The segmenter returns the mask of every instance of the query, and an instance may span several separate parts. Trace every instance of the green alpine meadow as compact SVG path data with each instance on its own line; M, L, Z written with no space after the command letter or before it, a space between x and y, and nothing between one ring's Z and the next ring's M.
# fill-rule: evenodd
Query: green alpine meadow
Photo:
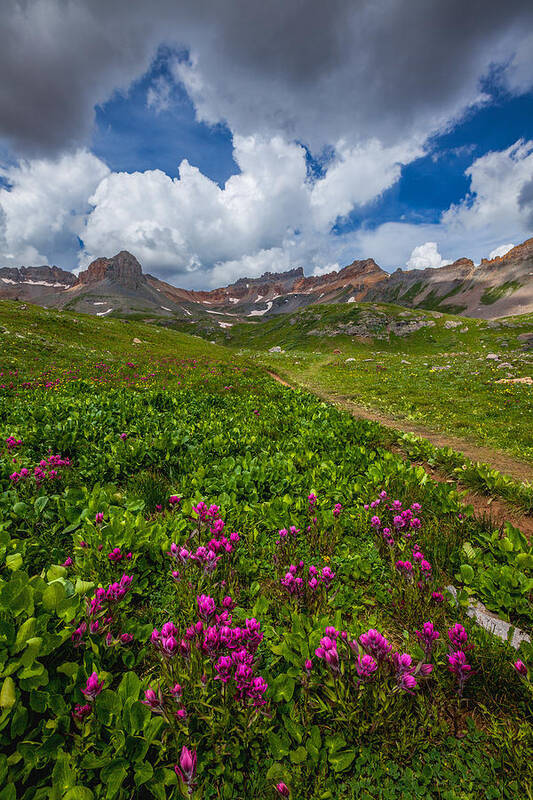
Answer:
M533 647L527 637L532 631L533 549L523 534L509 522L497 528L472 513L453 484L435 481L383 442L382 426L341 411L304 390L283 386L250 360L185 334L139 323L96 319L12 304L2 308L2 350L0 416L0 796L1 800L172 798L501 798L531 797ZM477 601L512 626L506 642L475 622L466 612ZM511 645L514 630L520 630L519 650ZM93 333L89 349L79 329Z
M533 0L113 0L0 0L0 800L533 800Z

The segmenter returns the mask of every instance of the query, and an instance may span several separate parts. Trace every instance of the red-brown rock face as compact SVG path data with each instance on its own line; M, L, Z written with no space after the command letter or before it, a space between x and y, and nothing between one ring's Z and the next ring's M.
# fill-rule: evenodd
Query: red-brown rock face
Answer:
M80 285L88 285L100 282L104 280L119 284L125 288L136 289L145 282L141 266L135 257L127 251L122 251L111 259L103 258L98 258L89 265L88 269L80 273L78 281Z

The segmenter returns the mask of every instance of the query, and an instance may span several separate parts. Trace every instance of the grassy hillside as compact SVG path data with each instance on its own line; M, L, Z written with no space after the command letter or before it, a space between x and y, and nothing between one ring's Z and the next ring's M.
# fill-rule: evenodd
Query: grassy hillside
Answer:
M465 514L454 487L429 481L424 472L381 447L378 427L342 413L305 392L288 390L223 349L168 330L8 305L1 308L3 378L0 411L0 793L8 800L130 800L273 798L282 781L293 800L314 797L403 800L408 797L489 800L527 796L533 745L530 703L531 646L522 645L520 672L513 649L476 625L464 612L470 596L531 631L531 546L509 525L504 536ZM459 606L444 589L451 581L458 587ZM197 755L187 771L183 747Z
M496 383L502 379L533 376L533 350L525 350L522 335L533 331L533 316L514 317L491 322L421 311L407 311L397 306L365 303L345 306L320 306L259 323L236 325L219 333L211 329L205 334L256 358L261 363L310 389L321 389L397 417L422 423L431 428L505 451L533 464L533 388L528 384ZM272 346L280 346L285 353L268 353ZM418 330L404 331L418 326Z
M0 395L0 795L3 800L141 800L290 798L491 800L529 796L532 752L531 687L533 648L524 641L519 653L474 623L465 612L472 597L532 633L533 548L512 525L499 532L466 513L453 486L431 481L425 473L382 446L380 427L337 410L307 392L286 389L227 350L172 331L1 303L3 383ZM457 604L444 587L457 586Z
M4 373L0 382L8 383L9 373L19 370L19 377L29 377L52 367L56 370L68 370L71 366L89 368L101 361L116 364L130 361L141 367L158 358L186 356L195 358L211 355L220 359L227 359L232 357L227 350L213 345L200 338L172 330L135 321L95 317L66 311L50 310L24 303L5 301L0 301L0 371Z

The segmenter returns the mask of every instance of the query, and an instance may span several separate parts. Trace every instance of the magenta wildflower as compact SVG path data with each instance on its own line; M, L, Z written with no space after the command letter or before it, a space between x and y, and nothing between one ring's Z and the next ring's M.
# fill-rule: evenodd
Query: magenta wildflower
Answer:
M416 634L420 642L424 648L426 660L428 659L434 644L437 639L440 638L440 634L431 622L425 622L422 627L421 631L416 630Z
M420 563L420 570L423 576L427 578L431 576L432 569L431 565L426 559L422 559Z
M329 566L324 566L320 574L320 577L327 590L335 577L335 573L334 573Z
M356 662L356 671L360 678L365 679L371 678L378 668L377 662L369 654L362 655L364 656L359 655Z
M215 680L219 680L223 683L227 683L230 679L232 674L233 666L233 662L231 657L227 656L221 656L215 664L215 670L217 674L215 676Z
M104 519L104 512L97 512L95 516L95 523L98 524L102 523Z
M398 686L403 690L410 693L416 688L417 682L414 676L409 672L403 672L398 674Z
M335 518L339 517L342 512L343 508L342 504L340 503L335 504L335 505L333 509L333 514Z
M411 671L413 669L412 658L409 654L405 653L394 653L393 659L397 672L400 674Z
M527 676L528 672L526 664L520 660L517 660L514 664L515 669L520 675Z
M197 597L198 612L201 617L207 620L215 613L216 609L216 605L214 600L209 596L203 594Z
M449 669L456 677L458 684L458 694L461 696L465 683L472 674L472 667L467 662L465 652L458 650L448 655L448 663Z
M464 648L468 641L468 636L466 631L462 625L457 623L448 631L448 635L451 645L457 650L465 649Z
M432 591L431 599L436 603L440 603L444 602L444 595L440 592L434 591L433 593Z
M190 794L192 794L192 786L196 772L197 760L197 755L195 750L190 750L184 745L181 752L179 763L180 764L175 766L175 771L178 777L188 789Z
M78 647L84 635L87 630L87 624L84 622L82 622L79 627L75 629L74 633L71 635L71 639L74 645Z
M76 704L72 713L72 717L78 721L82 721L91 711L91 705L89 704L82 705Z
M287 785L283 782L279 782L274 787L279 796L285 798L290 798L290 791Z
M398 560L395 565L396 569L402 574L407 577L411 576L413 572L413 566L411 562L409 561Z
M153 713L157 714L161 714L163 711L163 699L162 694L160 688L156 693L152 688L148 688L150 689L145 690L145 699L141 701L144 705L146 705L151 709Z
M67 559L63 562L62 566L64 567L68 567L72 566L73 562L72 558L71 557L67 557Z
M88 677L85 689L82 689L82 693L89 699L94 700L98 694L99 695L103 688L104 684L104 680L99 682L97 673L95 671Z
M360 635L359 640L362 647L375 658L379 662L383 660L391 652L392 647L384 636L380 632L375 629L371 629L367 632Z
M265 706L266 702L264 695L268 689L268 685L262 676L258 676L253 678L247 691L247 695L252 701L255 707Z

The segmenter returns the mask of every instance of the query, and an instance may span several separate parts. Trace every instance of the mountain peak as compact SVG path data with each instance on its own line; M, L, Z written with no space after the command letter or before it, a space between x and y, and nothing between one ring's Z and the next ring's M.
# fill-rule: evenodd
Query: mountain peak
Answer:
M139 262L136 257L124 249L111 258L102 257L94 260L85 271L80 272L78 282L82 285L90 285L106 280L113 284L117 284L129 289L138 289L146 280Z

